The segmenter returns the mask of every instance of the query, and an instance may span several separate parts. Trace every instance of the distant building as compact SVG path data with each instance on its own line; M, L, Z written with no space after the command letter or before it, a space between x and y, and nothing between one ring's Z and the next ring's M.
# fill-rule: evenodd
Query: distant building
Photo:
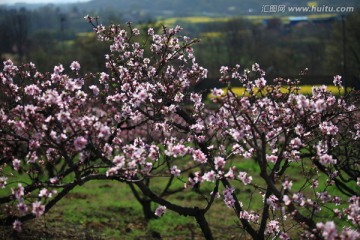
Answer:
M308 24L309 22L309 18L306 16L291 16L293 17L289 17L289 22L291 23L289 23L291 27L299 26L303 26Z

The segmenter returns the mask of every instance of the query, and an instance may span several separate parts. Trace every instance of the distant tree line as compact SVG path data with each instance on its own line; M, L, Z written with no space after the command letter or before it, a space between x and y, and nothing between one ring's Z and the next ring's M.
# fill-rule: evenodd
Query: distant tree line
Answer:
M210 76L215 76L222 63L226 62L230 65L234 65L238 62L246 66L257 59L267 70L267 74L273 77L284 76L291 78L302 78L302 81L308 84L325 83L324 80L335 74L343 75L349 86L358 87L360 74L360 12L356 12L343 18L335 18L328 22L314 21L305 22L295 25L282 23L281 19L275 18L271 19L265 23L255 23L242 18L235 18L226 22L216 22L204 24L202 28L203 33L201 43L196 49L199 61L208 68Z
M268 74L272 76L283 76L304 78L309 84L324 83L323 81L336 74L344 75L345 83L351 86L358 86L360 73L360 11L338 18L326 23L311 21L296 25L285 23L279 18L273 18L262 21L251 21L244 18L232 18L227 21L202 23L176 22L187 30L185 34L192 36L200 36L201 43L196 47L198 61L209 70L209 78L218 79L218 70L222 64L233 65L237 63L247 66L256 61L266 68ZM95 35L89 33L89 27L83 20L84 12L75 6L65 12L52 4L35 10L0 8L0 55L3 60L10 57L21 62L34 61L40 70L47 70L52 66L59 63L68 64L74 59L81 61L84 70L101 71L104 67L102 62L105 54L109 52L108 46L96 43ZM121 14L108 11L98 20L105 25L112 22L126 22ZM140 28L145 28L151 20L139 19ZM307 75L299 76L306 68ZM157 22L159 29L161 29L161 22ZM150 24L154 26L154 21Z

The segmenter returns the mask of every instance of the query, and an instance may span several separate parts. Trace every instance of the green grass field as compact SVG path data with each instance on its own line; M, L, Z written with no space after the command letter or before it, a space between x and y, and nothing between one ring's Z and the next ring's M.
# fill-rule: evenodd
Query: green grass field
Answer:
M156 236L160 236L164 239L203 239L201 232L196 223L194 218L181 216L168 210L163 217L146 222L143 217L142 210L140 205L133 196L129 187L125 184L114 182L94 181L77 188L70 193L43 217L25 223L23 232L19 234L14 235L10 229L0 228L0 239L96 239L152 239ZM232 211L224 206L220 200L208 214L209 221L217 238L222 239L231 239L226 237L229 231L223 232L223 226L232 230L232 235L237 236L238 232L235 222L236 219L231 215ZM176 197L168 198L175 203L184 203L190 205L195 205L201 202L199 198L195 193L190 191ZM155 203L152 207L156 208Z
M134 197L128 185L113 181L97 181L89 182L76 188L44 216L25 223L24 232L20 234L13 234L10 229L0 228L0 239L81 239L156 239L155 236L160 236L164 239L203 239L201 231L193 218L181 216L169 210L163 217L146 222L143 217L141 206ZM216 200L213 206L206 215L214 235L215 239L246 239L243 234L243 230L238 226L238 221L231 209L227 208L221 198ZM233 181L234 186L238 188L237 194L245 209L249 207L253 210L261 211L262 205L262 196L252 187ZM169 196L168 200L183 206L201 206L205 203L200 195L191 190L186 190L178 194ZM233 163L239 171L246 171L254 177L253 183L263 187L263 180L258 176L260 171L258 165L251 160L245 159L235 159ZM304 184L304 178L298 174L301 163L294 163L288 173L294 183L293 188L297 189ZM166 182L161 178L152 180L153 187L161 189ZM319 220L332 219L332 212L326 211L320 216ZM207 195L211 190L211 185L202 184L202 191ZM327 191L332 195L340 194L336 188L330 186ZM319 178L320 189L325 186L326 178ZM306 188L304 193L310 195L314 193L311 188ZM182 181L176 180L173 185L182 186ZM311 163L305 166L307 171L311 171ZM297 233L295 227L292 235ZM332 208L341 206L328 206ZM158 206L154 204L153 209Z

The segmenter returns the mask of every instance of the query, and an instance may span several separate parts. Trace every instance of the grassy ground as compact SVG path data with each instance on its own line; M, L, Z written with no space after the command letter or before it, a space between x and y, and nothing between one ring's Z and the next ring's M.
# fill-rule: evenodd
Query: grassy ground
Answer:
M196 223L193 218L180 216L169 211L161 218L146 222L143 217L140 204L136 201L127 185L115 182L94 181L77 188L69 194L66 198L62 200L42 218L29 221L24 224L24 230L21 234L17 234L10 229L4 228L0 228L0 239L8 240L13 239L27 240L38 239L140 239L157 239L161 236L162 239L203 239L202 235ZM239 233L238 228L235 224L236 219L232 218L230 209L228 209L219 201L211 212L209 212L209 218L215 218L213 216L218 216L213 220L209 220L218 239L237 239ZM199 196L194 198L194 192L190 192L180 195L171 201L178 202L186 202L190 205L194 205L200 202Z
M125 239L176 239L203 239L201 231L193 218L180 216L168 210L163 217L146 222L143 217L141 206L136 200L126 184L110 181L93 181L75 189L62 200L42 218L24 223L24 230L21 234L17 234L10 229L0 227L0 239L9 240L21 239L19 240L82 239L106 240ZM233 211L225 206L222 199L217 199L211 209L206 215L214 235L215 239L247 239L240 227ZM262 206L262 200L256 189L255 193L253 188L234 181L235 186L241 190L236 193L246 209L250 204L250 209L260 210ZM168 197L170 201L185 206L202 206L204 202L201 196L190 190L187 190L179 194ZM247 170L254 178L254 183L262 186L262 179L257 176L259 169L252 160L242 160L233 162L238 170L242 171ZM299 166L294 165L288 173L294 183L294 189L297 189L304 184L304 179L297 175ZM320 221L333 219L332 213L324 213ZM157 179L152 182L158 187L166 183L162 180ZM339 194L338 190L329 188L329 194L334 195ZM211 192L211 187L203 186L205 192ZM320 179L320 185L324 186L325 179ZM177 181L174 185L181 186L183 182ZM311 170L310 162L307 168ZM307 189L309 195L311 190ZM296 234L296 227L293 234ZM157 205L153 205L154 210Z

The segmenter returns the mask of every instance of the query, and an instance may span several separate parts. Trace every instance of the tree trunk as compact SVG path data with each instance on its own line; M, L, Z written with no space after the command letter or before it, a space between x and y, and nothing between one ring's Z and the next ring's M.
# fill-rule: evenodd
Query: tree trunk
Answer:
M148 199L142 199L140 202L140 203L142 206L144 216L146 220L154 219L155 217L155 215L151 208L151 203L152 201Z
M195 216L196 220L200 227L202 231L204 237L208 240L212 240L215 238L213 238L211 230L207 221L203 213L200 213Z

